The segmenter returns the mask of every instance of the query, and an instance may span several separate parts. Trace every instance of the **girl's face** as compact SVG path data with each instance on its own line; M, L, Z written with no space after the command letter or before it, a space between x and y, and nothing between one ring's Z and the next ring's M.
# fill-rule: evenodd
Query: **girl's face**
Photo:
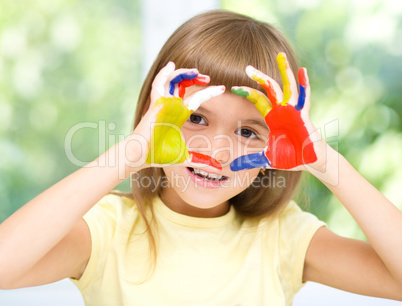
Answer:
M258 174L260 169L245 170L236 172L230 171L230 163L236 158L242 155L259 152L265 148L269 130L263 118L255 107L253 103L243 98L227 92L204 103L192 114L182 128L183 135L189 150L211 156L221 163L222 171L208 166L198 169L194 169L179 165L163 168L169 182L169 187L164 188L162 192L162 198L166 205L177 212L188 215L202 217L213 217L221 215L227 212L229 207L228 200L245 190L251 184ZM187 96L201 88L194 87L187 90Z

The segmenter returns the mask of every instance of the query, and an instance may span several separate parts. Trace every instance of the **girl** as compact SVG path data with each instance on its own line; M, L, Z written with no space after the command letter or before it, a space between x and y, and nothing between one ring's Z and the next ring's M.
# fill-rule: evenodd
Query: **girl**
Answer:
M269 25L238 14L222 11L212 11L192 18L175 32L161 50L145 81L139 98L133 133L91 163L56 184L29 202L0 226L0 288L14 288L44 284L69 277L80 289L87 305L291 305L294 295L306 281L313 281L356 293L402 300L402 216L400 211L355 171L343 157L329 147L317 134L309 118L310 91L306 70L302 69L298 72L299 92L294 78L297 62L289 45L280 33ZM368 238L369 243L340 237L330 231L312 215L301 211L291 199L303 169L309 171L324 183L340 200L356 220ZM133 193L129 195L108 194L120 181L131 177Z

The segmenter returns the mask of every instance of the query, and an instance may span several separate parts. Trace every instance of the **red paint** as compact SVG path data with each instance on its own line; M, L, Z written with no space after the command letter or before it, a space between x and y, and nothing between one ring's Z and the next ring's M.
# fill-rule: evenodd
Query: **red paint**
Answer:
M192 157L191 161L195 163L200 163L205 164L209 166L211 166L220 170L222 170L222 167L220 163L216 160L211 157L200 153L189 151L189 152L192 156Z
M209 76L203 75L198 75L196 78L192 79L185 79L178 84L179 96L179 97L183 99L184 98L185 92L186 87L189 87L194 85L198 85L202 86L207 85L210 81L210 80Z
M270 102L271 102L272 108L275 108L277 105L277 98L276 93L271 83L267 80L265 81L268 83L258 84L265 90L267 94L267 96Z
M306 87L307 85L306 72L305 68L300 68L298 71L298 76L299 84L302 86Z
M301 112L296 110L294 106L289 104L283 105L278 102L275 90L270 82L267 80L263 83L258 82L262 88L264 88L272 105L272 109L268 113L265 118L270 131L265 154L273 168L284 169L290 169L300 165L312 163L317 160L313 145L310 138L307 130L301 117ZM298 72L298 77L300 85L305 86L307 85L306 69L301 68Z
M273 168L284 169L290 169L303 164L307 164L315 162L317 159L314 149L313 144L310 140L308 132L301 117L301 112L297 111L294 106L290 105L283 106L275 103L277 105L266 115L265 120L270 130L266 153L265 153Z

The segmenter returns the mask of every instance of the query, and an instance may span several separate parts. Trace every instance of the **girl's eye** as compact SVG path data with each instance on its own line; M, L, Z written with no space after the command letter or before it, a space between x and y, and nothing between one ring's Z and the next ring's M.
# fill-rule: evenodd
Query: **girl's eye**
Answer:
M195 114L191 114L188 120L189 121L192 123L197 124L207 125L206 124L206 123L205 119L201 116Z
M248 138L254 138L258 139L258 138L257 134L253 131L249 129L243 128L236 131L236 135L237 134L243 137Z

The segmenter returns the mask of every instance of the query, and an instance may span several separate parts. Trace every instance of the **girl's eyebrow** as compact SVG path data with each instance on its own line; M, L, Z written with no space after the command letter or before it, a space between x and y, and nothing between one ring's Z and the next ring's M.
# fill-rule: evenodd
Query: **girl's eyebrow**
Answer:
M209 110L205 108L201 105L202 106L199 106L197 110L194 112L200 111L198 112L202 112L207 114L211 114L214 113Z
M238 122L242 122L240 123L242 124L257 125L266 130L269 131L269 129L265 121L253 119L248 119L240 120L239 118Z

